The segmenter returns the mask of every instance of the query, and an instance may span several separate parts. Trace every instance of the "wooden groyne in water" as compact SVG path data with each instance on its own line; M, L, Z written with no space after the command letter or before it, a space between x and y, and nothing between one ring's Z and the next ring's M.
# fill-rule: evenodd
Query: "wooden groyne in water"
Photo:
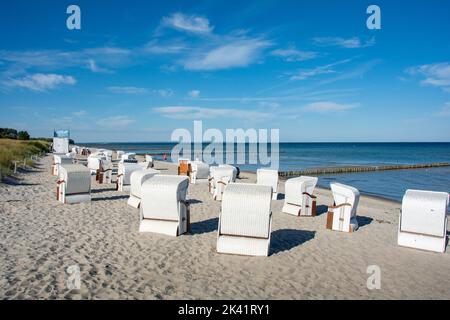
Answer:
M450 163L447 162L443 163L433 163L423 164L401 165L395 165L373 166L358 166L336 167L311 168L303 170L295 171L283 171L279 172L279 177L289 177L305 175L337 174L340 173L353 173L364 172L381 171L394 170L415 169L430 168L439 167L445 167L450 166Z

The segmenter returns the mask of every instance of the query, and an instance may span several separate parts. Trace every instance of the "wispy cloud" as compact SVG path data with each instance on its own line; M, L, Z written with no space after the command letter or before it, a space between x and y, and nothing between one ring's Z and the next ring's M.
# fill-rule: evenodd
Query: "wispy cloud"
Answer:
M341 60L330 64L319 66L312 69L302 70L301 70L296 74L291 76L290 79L293 80L304 80L308 78L317 76L318 75L326 74L335 73L334 67L340 65L347 63L351 61L351 59L344 59L346 60Z
M164 107L154 108L153 111L157 112L168 118L185 120L192 119L220 118L243 118L251 120L256 120L269 117L272 115L270 113L255 111L249 111L240 109L220 108L210 108L191 106L168 106Z
M153 54L177 54L182 52L188 50L188 46L183 42L179 40L170 41L161 43L158 39L154 39L148 43L143 49L143 52Z
M192 90L188 92L188 96L192 98L198 98L200 95L200 91L198 90Z
M362 40L358 37L345 38L339 37L317 37L312 39L315 44L319 46L333 46L345 48L357 48L373 46L375 43L375 38L371 38L365 41Z
M135 122L136 121L130 118L130 117L122 115L118 115L120 116L115 116L98 119L96 123L100 126L106 128L121 128L126 127Z
M113 73L112 71L105 68L99 67L95 61L96 60L90 59L88 61L88 66L89 70L95 73Z
M174 91L171 89L160 89L156 91L158 92L158 93L161 97L166 98L170 97L174 95Z
M239 67L245 67L257 61L263 50L271 45L271 42L263 39L256 38L252 39L244 38L246 39L236 39L228 41L224 41L224 43L205 51L201 50L186 59L183 63L185 69L190 70L212 70L225 69Z
M358 78L363 78L365 74L371 70L374 67L382 61L378 59L374 59L360 64L352 69L351 70L339 73L335 76L328 79L323 80L320 84L329 84L335 82L344 80L348 80Z
M260 101L259 104L259 106L266 108L268 108L275 109L280 107L281 105L281 104L277 102L267 101Z
M292 46L288 47L290 48L284 49L278 49L271 51L271 55L279 57L283 59L288 62L303 61L313 59L317 57L318 53L317 52L309 51L305 51L299 50Z
M107 90L113 93L124 94L143 94L148 92L148 89L139 87L129 86L110 86L112 87L108 87Z
M81 110L79 111L73 112L72 114L76 117L82 117L88 114L87 113L85 110Z
M214 27L210 25L209 20L203 16L195 15L188 15L178 12L167 17L163 17L161 25L167 27L182 31L194 33L203 34L209 33L213 31Z
M56 88L61 85L74 85L77 81L71 76L62 75L54 74L46 74L39 73L35 74L29 75L19 78L4 80L4 84L9 87L18 87L27 89L38 92L41 92Z
M38 68L47 70L56 70L73 67L87 68L94 72L111 72L106 68L114 68L128 64L131 54L131 50L123 48L113 47L98 47L96 48L89 48L78 51L46 50L36 50L16 51L0 50L0 61L7 65L8 69L8 74L14 73L18 74L26 72L29 68ZM105 67L100 68L99 64Z
M326 113L343 111L353 109L359 106L359 104L341 104L333 102L327 101L322 101L320 102L316 102L308 104L307 105L303 107L303 111L311 112Z
M450 62L444 62L440 63L427 64L419 66L411 67L405 70L405 72L411 75L419 75L425 77L421 82L423 84L442 88L444 90L450 92Z

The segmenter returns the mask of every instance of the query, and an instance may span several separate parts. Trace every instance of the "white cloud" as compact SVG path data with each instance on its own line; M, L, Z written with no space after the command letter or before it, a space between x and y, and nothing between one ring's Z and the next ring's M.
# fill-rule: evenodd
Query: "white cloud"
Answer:
M113 73L109 70L104 68L99 67L95 61L96 60L90 59L88 61L88 66L89 70L95 73Z
M198 98L200 95L200 91L198 90L192 90L188 92L188 95L192 98Z
M77 117L81 117L86 115L88 113L84 110L80 110L80 111L73 112L72 114Z
M226 69L236 67L245 67L255 62L259 57L263 49L266 48L272 44L268 41L260 39L236 39L234 40L226 41L226 43L213 48L206 52L201 51L188 58L184 63L185 70L209 70Z
M55 88L58 86L66 84L69 85L73 85L77 82L72 76L68 76L55 74L46 74L38 73L36 74L28 75L22 78L10 79L5 82L6 85L12 87L19 87L28 89L40 92Z
M169 89L160 89L156 91L158 92L158 93L161 97L166 98L173 96L174 93L173 90Z
M341 104L333 102L327 101L323 101L319 102L316 102L308 104L302 108L304 111L321 113L336 112L343 111L355 108L359 106L358 104Z
M110 72L109 70L97 67L99 64L111 68L122 66L129 64L129 58L131 55L131 51L127 49L115 47L99 47L95 48L89 48L78 51L44 50L12 51L0 50L0 61L8 65L8 71L11 73L25 72L28 68L44 68L47 70L55 70L73 67L89 68L92 72Z
M350 59L346 59L344 60L338 61L333 63L306 70L301 70L296 74L291 76L290 79L293 80L304 80L308 78L313 77L318 75L334 73L336 72L333 67L350 62L352 60Z
M327 84L339 81L352 79L357 78L363 78L365 74L373 68L373 67L381 62L382 61L378 59L374 59L363 63L348 71L340 73L337 75L331 78L322 81L321 84Z
M281 106L280 103L276 102L266 101L261 101L260 103L259 101L259 105L262 107L265 107L275 109L280 107Z
M163 17L162 21L162 25L168 27L179 30L189 32L203 34L211 33L214 27L210 25L209 20L204 17L196 15L186 15L182 13L178 12L171 15L167 17Z
M220 108L210 108L191 106L169 106L165 107L154 108L153 110L169 118L176 119L185 119L183 120L192 119L219 118L243 118L249 120L266 118L272 116L268 113L256 111L248 111L240 109Z
M121 128L126 127L131 124L134 123L134 120L127 116L119 115L120 116L115 116L104 118L97 120L97 124L102 127L107 128Z
M321 46L335 46L345 48L358 48L372 46L375 44L375 38L372 38L364 42L360 38L356 37L349 38L335 37L317 37L312 39L315 44Z
M159 41L155 39L150 42L145 46L143 50L145 53L158 54L176 54L184 51L188 49L187 45L185 43L178 41L174 41L163 43L159 43Z
M450 102L447 102L441 109L440 111L432 115L436 116L445 117L450 117Z
M117 86L110 86L112 87L108 87L107 90L113 93L124 94L143 94L148 92L148 90L144 88L129 86L123 86L125 87Z
M310 51L304 51L298 50L293 47L289 47L288 49L277 49L272 51L271 54L282 58L286 61L288 62L303 61L313 59L317 57L319 53Z
M411 75L420 75L425 77L425 79L421 81L422 84L440 87L445 91L450 91L450 62L444 62L440 63L429 64L413 67L406 69L405 72Z

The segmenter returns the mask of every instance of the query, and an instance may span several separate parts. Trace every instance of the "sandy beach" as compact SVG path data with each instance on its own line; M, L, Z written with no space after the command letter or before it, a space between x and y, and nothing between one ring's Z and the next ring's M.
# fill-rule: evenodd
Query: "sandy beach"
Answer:
M351 234L330 231L325 229L327 205L333 204L329 190L316 189L318 216L311 218L298 218L281 212L283 199L272 201L273 222L270 257L243 257L216 253L217 226L220 202L213 201L205 182L189 186L188 197L191 201L191 233L174 238L155 234L142 234L138 233L139 211L127 205L128 193L115 191L113 185L98 185L92 176L92 202L65 206L55 199L55 177L50 174L51 156L46 156L39 161L34 169L20 173L18 183L0 185L0 299L450 299L450 250L442 254L397 247L397 233L400 203L362 195L358 209L359 230ZM66 268L77 264L81 270L81 291L70 291L66 284ZM381 270L381 289L369 290L366 285L368 265L378 265ZM176 174L176 168L172 163L156 162L155 168L166 174ZM237 182L255 182L255 174L243 173ZM284 192L284 184L280 182L280 193Z

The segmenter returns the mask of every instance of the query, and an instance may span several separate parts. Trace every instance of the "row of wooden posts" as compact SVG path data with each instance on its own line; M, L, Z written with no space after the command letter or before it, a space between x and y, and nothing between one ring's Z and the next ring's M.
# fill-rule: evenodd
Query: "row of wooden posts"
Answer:
M419 164L401 165L395 165L373 166L358 166L336 167L313 168L297 171L285 171L279 172L279 177L289 177L305 175L315 175L326 174L347 173L366 172L379 171L394 170L409 169L418 169L440 167L446 167L450 166L450 163L446 162L440 162L438 163Z
M27 157L22 160L16 160L12 161L12 163L14 166L14 168L13 173L16 174L19 167L21 167L25 169L27 168L27 162L28 158ZM44 152L40 152L40 153L32 155L31 155L29 159L33 161L36 161L46 153ZM0 182L4 176L3 177L3 173L0 166Z

